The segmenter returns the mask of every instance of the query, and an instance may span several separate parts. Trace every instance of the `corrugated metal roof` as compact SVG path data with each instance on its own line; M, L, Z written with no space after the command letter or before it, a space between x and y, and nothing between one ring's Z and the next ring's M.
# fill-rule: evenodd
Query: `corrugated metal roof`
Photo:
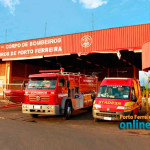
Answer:
M115 28L94 31L79 33L52 37L37 39L23 41L10 43L1 44L0 47L0 58L3 59L27 59L31 57L35 57L44 56L46 57L63 55L74 54L85 55L87 54L96 52L97 53L115 53L119 50L136 50L141 49L143 44L147 41L150 40L150 24L144 24L140 25L131 26ZM40 41L44 41L44 43L42 44L37 44L33 45L32 43L39 43ZM62 40L58 42L57 39ZM13 45L18 44L16 47ZM13 48L8 48L10 46ZM25 45L26 43L26 46L22 46ZM30 50L30 52L27 51Z

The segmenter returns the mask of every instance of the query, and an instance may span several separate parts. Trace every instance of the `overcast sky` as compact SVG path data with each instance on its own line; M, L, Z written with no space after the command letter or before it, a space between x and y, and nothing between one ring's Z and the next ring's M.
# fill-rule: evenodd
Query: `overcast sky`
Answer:
M0 0L0 43L24 40L29 39L40 38L46 36L50 36L81 32L95 30L104 29L114 27L133 25L140 24L149 23L150 19L150 0ZM44 32L46 27L46 33Z

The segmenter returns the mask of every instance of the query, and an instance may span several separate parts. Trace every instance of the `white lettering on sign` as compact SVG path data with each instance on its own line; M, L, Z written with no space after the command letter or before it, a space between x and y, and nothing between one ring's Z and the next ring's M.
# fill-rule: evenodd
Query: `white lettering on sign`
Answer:
M30 46L44 45L48 44L52 44L61 43L61 38L56 38L58 39L50 39L37 41L32 41L30 42Z
M83 82L95 82L92 80L83 80Z
M0 53L0 56L9 56L9 52L3 52L5 53Z
M32 55L37 54L51 53L54 52L62 52L62 47L58 46L60 47L55 46L57 47L51 47L43 48L33 49L21 50L17 51L5 52L1 52L0 55L1 57L14 56L19 56L28 55L28 56L32 54Z
M17 43L15 44L10 44L6 45L6 49L19 48L21 47L21 43Z
M51 47L47 48L43 48L35 49L35 53L42 53L53 52L57 52L62 51L62 48L60 47Z
M33 52L33 49L29 49L31 50L22 50L18 51L18 55L22 55L33 54L34 50Z
M14 51L10 52L11 57L12 56L15 56L16 55L16 51Z
M24 42L26 43L22 43L22 47L28 47L28 42Z
M33 40L29 42L30 41L24 42L22 42L18 43L20 42L9 44L6 45L6 49L9 49L22 48L20 47L24 48L22 47L35 46L45 45L52 44L58 44L62 42L62 39L60 38L57 38L53 39L47 39L37 40ZM2 46L1 47L2 49Z
M31 92L31 94L47 94L47 92Z

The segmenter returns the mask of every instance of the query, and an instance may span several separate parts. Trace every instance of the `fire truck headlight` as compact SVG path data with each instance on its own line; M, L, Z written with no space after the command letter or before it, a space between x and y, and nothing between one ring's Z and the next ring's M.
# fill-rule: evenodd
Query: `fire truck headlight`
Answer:
M95 104L93 108L96 109L101 108L101 105L99 104Z
M131 108L128 106L118 106L117 109L127 110Z
M125 107L123 106L118 106L117 109L125 109Z

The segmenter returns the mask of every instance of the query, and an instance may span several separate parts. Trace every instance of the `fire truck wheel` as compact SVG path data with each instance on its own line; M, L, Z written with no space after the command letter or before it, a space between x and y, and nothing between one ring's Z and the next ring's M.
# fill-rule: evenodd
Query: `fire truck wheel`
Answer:
M31 117L34 118L38 118L38 114L31 114Z
M94 102L95 96L95 92L92 92L91 97L93 100Z
M70 119L72 113L72 109L71 102L66 102L65 106L64 119L66 120Z

